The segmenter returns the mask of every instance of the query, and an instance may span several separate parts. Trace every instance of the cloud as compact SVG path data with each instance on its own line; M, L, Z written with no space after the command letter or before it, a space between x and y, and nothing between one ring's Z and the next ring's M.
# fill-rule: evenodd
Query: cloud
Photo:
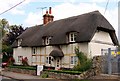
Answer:
M36 13L30 12L28 15L27 19L24 21L27 26L29 27L30 26L42 24L42 17L39 15L42 13Z
M108 9L105 15L106 19L109 21L116 31L116 35L118 36L118 8L116 6L116 8L109 10Z
M12 12L10 13L17 15L24 15L25 13L25 11L23 10L18 9L14 9L10 11Z
M94 3L90 4L92 3L80 3L76 5L77 4L67 3L63 3L63 4L56 6L53 8L53 13L55 16L56 20L59 19L60 19L64 18L78 15L93 11L98 10L101 12L103 12L103 8L98 6Z
M117 27L118 27L117 23L118 25L117 21L118 19L116 18L118 18L117 14L118 16L117 12L117 8L107 9L106 14L105 12L105 16L104 13L105 8L101 6L99 6L95 3L79 3L75 4L71 3L62 3L62 4L54 6L52 9L52 13L54 16L54 20L57 20L69 17L78 15L86 13L97 10L99 10L101 14L103 14L116 30L118 30ZM42 24L42 19L41 21L42 17L41 12L38 14L39 13L35 13L31 12L31 14L30 12L26 20L25 21L26 24L30 26L31 25ZM103 1L105 0L101 0Z
M0 0L1 4L0 2L0 13L4 12L4 11L9 9L19 3L23 1L24 0ZM15 15L15 14L19 15L23 15L24 14L24 10L22 9L23 7L24 6L29 3L31 2L28 0L24 2L13 9L7 12L8 13Z

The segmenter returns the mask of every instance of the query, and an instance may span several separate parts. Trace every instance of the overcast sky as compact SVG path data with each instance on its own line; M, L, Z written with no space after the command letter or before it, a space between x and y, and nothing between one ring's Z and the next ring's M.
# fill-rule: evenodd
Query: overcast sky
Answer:
M14 25L15 24L20 25L22 24L24 28L36 25L42 24L42 12L43 10L43 14L45 14L45 11L50 7L52 7L52 13L54 16L54 20L57 20L69 17L78 15L89 12L97 10L99 10L101 14L103 14L112 25L115 29L117 33L118 29L118 1L120 0L109 0L109 3L105 14L105 8L108 0L46 0L48 1L42 0L25 0L23 3L11 10L1 15L0 14L0 19L5 18L8 20L10 25ZM20 2L24 0L0 0L0 13L1 13L6 10ZM48 7L46 8L42 10L42 9L40 9L44 7Z

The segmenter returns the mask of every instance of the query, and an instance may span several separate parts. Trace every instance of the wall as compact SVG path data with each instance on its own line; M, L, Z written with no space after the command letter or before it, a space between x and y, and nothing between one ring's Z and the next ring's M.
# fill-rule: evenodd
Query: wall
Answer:
M89 50L89 54L93 56L92 57L94 56L101 55L101 49L105 49L112 48L113 49L117 46L114 46L111 38L109 34L109 33L104 32L102 31L98 31L100 32L96 32L96 33L89 44L88 43Z
M26 57L28 58L28 62L31 66L31 57L32 59L31 54L31 48L29 47L25 47L21 48L23 47L17 47L19 48L14 48L13 51L13 56L15 60L15 64L20 64L22 63L18 63L18 56L23 56L23 58Z
M97 31L94 36L93 35L92 41L98 41L110 44L114 44L113 43L109 34L109 33L102 31Z
M16 63L17 64L21 64L17 62L18 60L18 56L21 56L28 57L28 61L29 65L42 65L55 67L56 65L56 60L51 61L51 64L47 64L46 61L46 57L49 56L49 55L54 48L54 46L48 46L44 47L37 47L37 51L36 51L37 53L36 54L32 54L32 48L28 47L22 47L14 48L14 56ZM70 64L71 58L71 56L76 56L75 52L75 48L78 47L79 47L79 50L85 52L87 55L88 51L88 44L86 43L72 43L74 44L64 45L60 45L62 52L63 50L64 56L63 58L62 56L60 67L69 68L73 68L74 66L74 64Z
M86 54L88 54L88 44L86 43L72 43L74 44L65 45L61 45L61 48L64 54L64 57L62 59L62 66L60 67L68 68L72 68L75 66L72 64L70 64L71 58L71 56L76 56L75 52L75 48L80 48L78 49Z

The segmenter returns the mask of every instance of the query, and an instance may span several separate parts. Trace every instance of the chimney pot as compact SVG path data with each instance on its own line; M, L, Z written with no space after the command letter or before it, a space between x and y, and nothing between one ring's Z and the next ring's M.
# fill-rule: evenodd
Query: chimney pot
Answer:
M49 14L52 14L52 9L53 8L49 7Z
M48 10L47 9L46 14L48 14Z
M49 9L49 14L47 9L45 16L44 14L43 16L43 23L44 25L50 23L48 22L52 22L54 17L55 16L51 15L51 11L52 13L51 8L50 6Z

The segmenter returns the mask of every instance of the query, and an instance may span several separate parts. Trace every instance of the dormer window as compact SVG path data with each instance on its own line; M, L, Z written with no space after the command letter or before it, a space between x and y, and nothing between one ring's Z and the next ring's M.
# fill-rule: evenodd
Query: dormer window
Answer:
M22 41L22 39L18 39L18 46L20 46Z
M69 42L75 42L77 34L76 32L73 32L69 33Z
M50 44L51 37L46 37L45 40L45 44L48 45Z

